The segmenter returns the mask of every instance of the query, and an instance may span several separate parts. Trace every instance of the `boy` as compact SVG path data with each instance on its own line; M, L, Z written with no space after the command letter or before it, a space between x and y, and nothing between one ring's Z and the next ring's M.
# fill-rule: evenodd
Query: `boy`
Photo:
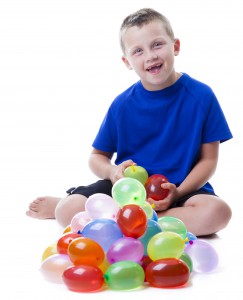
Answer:
M181 219L185 224L188 230L198 236L207 235L214 233L224 228L228 223L231 217L231 210L227 203L215 195L213 188L208 181L216 169L220 143L232 138L226 119L214 94L209 87L187 75L175 71L174 62L174 57L178 55L180 50L180 41L175 37L169 21L163 15L151 9L142 9L124 19L120 31L120 40L123 53L122 59L129 70L134 69L140 80L125 91L114 100L109 109L94 141L89 161L90 168L101 180L88 186L68 190L68 196L62 199L51 197L38 198L31 203L26 215L37 218L56 218L59 223L64 226L69 225L73 216L84 209L86 198L95 193L104 193L111 195L112 185L121 178L126 167L136 164L144 167L150 174L164 174L171 182L163 184L162 188L170 189L167 199L156 201L149 199L146 200L154 205L159 217L169 215ZM115 164L112 164L111 159L116 152Z

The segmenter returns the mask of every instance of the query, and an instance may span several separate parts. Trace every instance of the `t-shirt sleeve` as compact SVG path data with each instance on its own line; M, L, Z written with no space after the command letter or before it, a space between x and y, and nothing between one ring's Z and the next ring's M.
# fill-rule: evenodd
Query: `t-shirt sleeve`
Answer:
M226 119L223 111L215 95L213 93L209 105L205 120L204 126L203 128L202 143L208 143L218 141L221 143L230 139L233 137Z
M117 138L117 134L116 125L114 121L114 117L112 113L112 109L110 107L102 122L98 132L94 140L92 145L94 148L102 151L114 153L117 149L117 141L116 143Z

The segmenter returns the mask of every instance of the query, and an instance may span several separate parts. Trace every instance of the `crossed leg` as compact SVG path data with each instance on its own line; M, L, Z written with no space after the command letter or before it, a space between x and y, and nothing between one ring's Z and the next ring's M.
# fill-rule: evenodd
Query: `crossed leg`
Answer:
M34 200L29 204L29 208L26 212L26 215L33 218L42 219L51 219L55 218L55 210L58 203L61 199L62 198L57 197L46 196L42 197L39 197Z
M158 212L158 217L167 216L172 216L177 218L184 222L186 226L187 230L198 236L210 235L219 231L226 227L229 222L231 218L232 214L231 210L227 203L220 198L216 196L202 194L197 195L193 196L186 201L182 207L178 207L169 209L165 211Z
M62 198L49 196L39 197L32 201L29 206L29 210L27 210L26 215L33 218L42 219L57 219L57 221L61 226L65 227L69 225L74 215L81 211L85 211L85 203L87 199L84 195L74 194Z
M230 220L232 215L230 207L220 198L215 196L202 194L198 194L188 199L182 207L172 208L158 213L158 217L167 216L173 216L179 219L185 223L187 230L198 236L209 235L217 232L226 227ZM42 219L52 218L56 218L59 224L64 227L68 226L75 214L85 210L85 204L87 199L84 195L74 194L62 198L46 196L35 199L29 206L29 210L25 213L30 217Z

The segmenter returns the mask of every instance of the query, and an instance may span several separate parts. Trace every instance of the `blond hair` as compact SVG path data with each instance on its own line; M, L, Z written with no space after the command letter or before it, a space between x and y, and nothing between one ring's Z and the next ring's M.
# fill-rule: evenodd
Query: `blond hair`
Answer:
M169 37L173 40L174 40L174 33L171 25L169 21L165 16L151 8L145 8L137 11L127 16L123 21L120 28L120 45L122 49L123 52L125 52L125 47L123 41L123 33L129 28L136 26L140 28L144 25L157 20L162 22L167 33Z

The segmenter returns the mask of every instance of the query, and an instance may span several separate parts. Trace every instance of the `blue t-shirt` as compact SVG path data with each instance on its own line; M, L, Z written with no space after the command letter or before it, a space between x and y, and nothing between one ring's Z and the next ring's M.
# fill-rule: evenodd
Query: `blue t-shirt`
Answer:
M117 97L112 103L103 121L96 137L93 143L93 148L103 151L117 154L115 163L119 164L127 159L131 159L139 165L144 167L148 171L149 175L154 174L164 174L170 181L178 186L187 176L198 160L201 144L218 141L223 142L233 137L230 130L225 117L217 99L210 87L192 78L188 74L183 74L173 85L162 90L156 91L149 91L145 89L140 81L133 85ZM208 183L202 188L209 191L213 191L212 186Z

